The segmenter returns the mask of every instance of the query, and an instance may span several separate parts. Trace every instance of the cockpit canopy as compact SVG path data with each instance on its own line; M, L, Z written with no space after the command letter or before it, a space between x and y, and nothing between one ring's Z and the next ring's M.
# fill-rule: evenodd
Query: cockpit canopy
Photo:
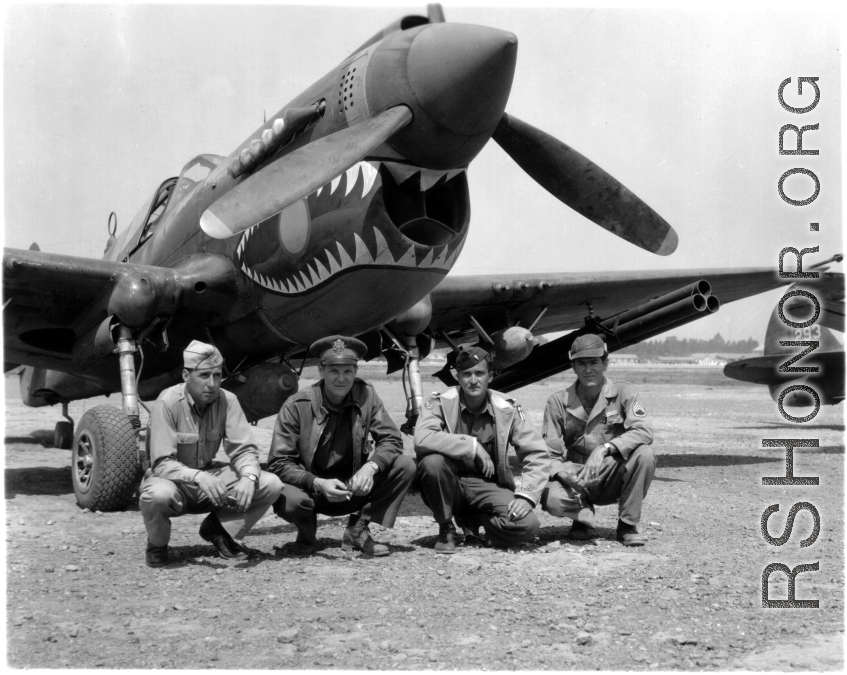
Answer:
M226 158L213 154L201 154L189 161L184 167L179 177L170 178L162 182L151 198L144 203L129 226L106 253L104 258L114 260L125 260L152 236L164 216L177 210L177 206Z

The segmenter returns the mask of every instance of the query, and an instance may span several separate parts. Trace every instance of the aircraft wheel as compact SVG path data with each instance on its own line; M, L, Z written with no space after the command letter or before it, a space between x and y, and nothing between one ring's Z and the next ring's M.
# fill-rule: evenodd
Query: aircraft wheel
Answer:
M72 423L65 421L59 421L55 426L54 431L53 444L55 448L64 449L69 449L72 447L74 435L74 429Z
M79 505L90 510L110 511L123 509L129 502L138 483L139 473L137 453L137 437L129 418L119 409L109 406L97 406L86 412L80 420L73 440L72 459L72 475L74 491Z

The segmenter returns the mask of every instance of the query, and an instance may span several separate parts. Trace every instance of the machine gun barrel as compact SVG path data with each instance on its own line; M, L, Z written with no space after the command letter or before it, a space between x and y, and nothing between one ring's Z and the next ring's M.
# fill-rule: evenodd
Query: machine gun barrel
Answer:
M655 299L651 300L610 318L595 322L552 341L534 348L526 359L498 374L491 383L492 388L505 392L530 384L572 367L568 354L570 347L577 337L588 333L603 334L606 338L609 352L613 352L635 343L643 341L671 329L681 326L719 309L720 302L712 293L707 281L701 280Z
M698 295L706 297L711 296L711 288L709 283L703 279L660 297L637 306L622 313L619 319L619 324L623 324L631 322L655 311L664 308L673 303Z
M706 281L700 283L706 286L707 294L696 292L674 301L680 292L675 292L639 306L617 317L601 322L604 328L608 329L619 343L630 343L642 341L648 333L653 335L694 320L706 313L717 310L720 302L711 294ZM653 306L652 311L642 312L647 306ZM635 318L627 318L627 314L634 314Z

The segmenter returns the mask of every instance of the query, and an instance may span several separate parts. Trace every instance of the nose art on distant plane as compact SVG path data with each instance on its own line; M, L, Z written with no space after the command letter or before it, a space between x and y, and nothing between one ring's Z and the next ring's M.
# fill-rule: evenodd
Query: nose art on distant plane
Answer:
M493 132L501 117L506 105L512 84L517 54L517 37L512 33L481 26L444 23L430 26L420 31L409 48L407 64L408 81L417 102L433 122L455 133L468 136Z

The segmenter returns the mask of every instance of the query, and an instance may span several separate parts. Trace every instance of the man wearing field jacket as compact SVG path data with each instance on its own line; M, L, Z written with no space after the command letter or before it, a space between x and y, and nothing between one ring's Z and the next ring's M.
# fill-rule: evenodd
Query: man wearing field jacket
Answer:
M400 433L371 385L357 378L357 361L366 353L366 345L357 339L341 336L332 336L315 342L310 348L312 355L320 358L319 371L323 379L286 400L277 417L268 459L268 469L282 480L284 487L273 508L277 515L294 524L299 530L293 553L308 556L316 550L317 513L336 516L351 514L342 542L344 551L359 550L370 556L389 555L388 547L373 541L367 526L371 521L390 528L415 475L414 460L403 455Z
M575 340L568 354L578 379L568 389L554 393L547 401L542 433L554 459L550 483L542 498L543 508L554 516L573 518L570 537L577 539L592 539L594 506L618 503L619 518L616 538L626 546L642 546L647 538L637 530L643 502L653 478L656 461L650 446L654 438L649 416L634 387L628 383L614 381L604 375L609 365L606 344L598 335L582 335Z
M422 497L439 524L439 533L435 548L438 553L454 553L456 532L452 516L467 532L474 533L481 524L485 528L487 544L500 547L533 539L541 526L533 510L548 482L551 459L543 439L515 400L487 388L490 377L488 352L478 347L471 347L460 351L455 366L460 385L427 398L416 426L414 439ZM510 445L514 447L523 467L519 488L509 466L507 452Z

